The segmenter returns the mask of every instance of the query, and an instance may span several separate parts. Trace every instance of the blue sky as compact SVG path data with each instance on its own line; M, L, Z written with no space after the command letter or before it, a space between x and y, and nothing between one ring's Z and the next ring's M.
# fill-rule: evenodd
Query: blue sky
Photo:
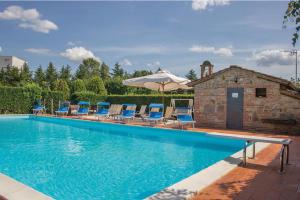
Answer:
M14 55L26 59L33 70L40 64L44 67L51 61L58 67L68 64L75 70L83 57L94 57L112 66L117 61L121 63L126 70L131 72L137 69L149 69L154 70L160 67L169 70L178 75L185 75L189 69L195 69L199 75L199 65L206 59L210 60L215 66L216 71L235 64L248 68L288 79L294 75L294 58L280 51L292 48L291 43L292 28L282 29L282 20L287 5L286 1L253 2L221 0L202 0L202 2L195 1L175 2L136 2L132 1L124 2L0 2L0 55Z

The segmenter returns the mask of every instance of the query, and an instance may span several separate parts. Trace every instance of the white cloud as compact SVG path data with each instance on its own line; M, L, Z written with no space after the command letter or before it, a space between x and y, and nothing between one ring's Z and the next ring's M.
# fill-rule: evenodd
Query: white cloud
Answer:
M260 66L265 66L282 65L292 65L295 57L290 55L290 53L281 51L282 50L274 49L268 49L270 50L265 50L258 52L254 52L253 55L253 60L255 60L256 64Z
M93 52L84 48L85 47L74 47L72 48L66 49L64 52L60 53L60 55L72 61L79 62L81 62L83 59L92 58L100 62L101 62L100 58L96 57Z
M204 10L208 7L215 6L219 6L228 5L230 1L228 0L192 0L192 9L195 10Z
M57 30L58 26L54 23L51 21L42 18L41 14L35 9L24 9L20 6L10 6L3 10L0 14L0 20L17 20L21 22L18 25L19 27L27 29L31 29L37 32L48 33L52 30Z
M212 53L217 55L224 56L228 57L233 56L232 50L231 46L230 48L223 47L221 48L217 48L210 46L203 46L199 45L195 45L190 48L189 47L189 51L197 53Z
M52 53L50 49L42 48L28 48L24 50L27 52L33 53L35 54L46 55L50 55Z
M0 45L0 52L2 52L2 47Z
M123 59L123 60L119 62L121 66L132 66L132 62L131 61L127 59Z

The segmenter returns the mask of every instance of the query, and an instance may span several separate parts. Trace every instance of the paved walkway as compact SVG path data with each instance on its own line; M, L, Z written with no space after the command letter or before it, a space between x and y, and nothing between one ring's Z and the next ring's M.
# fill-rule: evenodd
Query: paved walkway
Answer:
M256 159L248 161L248 165L245 167L240 166L235 169L202 191L193 198L193 200L224 200L228 199L245 200L300 200L300 137L292 137L293 141L291 145L290 165L287 166L285 173L281 174L279 172L279 157L280 145L271 145L257 155Z

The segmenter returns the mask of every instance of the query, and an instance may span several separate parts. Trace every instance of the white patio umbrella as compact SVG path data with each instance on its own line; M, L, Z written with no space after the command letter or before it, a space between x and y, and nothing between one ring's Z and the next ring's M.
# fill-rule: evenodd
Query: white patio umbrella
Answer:
M165 70L161 70L153 74L141 77L124 80L123 83L124 85L131 86L147 88L149 89L158 91L164 94L165 91L170 91L180 89L191 89L186 84L190 82L191 81L185 78L179 77Z

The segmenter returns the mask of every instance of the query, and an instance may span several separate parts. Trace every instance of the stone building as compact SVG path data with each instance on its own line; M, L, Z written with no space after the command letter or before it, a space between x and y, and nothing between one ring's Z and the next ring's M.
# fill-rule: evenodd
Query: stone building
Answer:
M300 94L295 87L290 81L254 71L236 66L232 66L212 74L212 68L214 66L207 62L201 69L211 73L201 73L203 77L190 83L187 85L194 87L195 95L194 115L197 126L204 127L253 130L258 131L266 131L292 133L300 134Z

